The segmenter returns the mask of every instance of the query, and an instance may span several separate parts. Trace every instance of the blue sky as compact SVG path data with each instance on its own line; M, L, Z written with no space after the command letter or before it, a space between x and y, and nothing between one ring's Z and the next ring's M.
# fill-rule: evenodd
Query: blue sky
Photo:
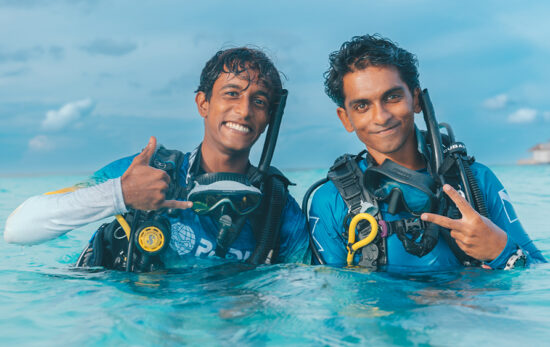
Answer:
M249 45L265 49L286 77L285 84L290 93L276 153L272 163L282 168L328 167L337 156L345 152L355 153L362 149L361 143L343 129L336 116L334 105L324 93L322 76L327 67L328 54L354 35L377 33L390 38L419 57L421 85L429 89L439 120L452 124L456 135L479 161L489 164L513 163L530 155L529 147L550 140L550 21L550 4L512 1L468 1L456 2L428 1L347 1L335 2L309 1L202 1L64 1L0 0L0 173L33 172L85 172L97 169L117 158L138 152L153 134L167 147L190 151L202 139L202 121L194 106L194 93L203 64L220 48ZM253 152L253 163L262 149L258 144Z

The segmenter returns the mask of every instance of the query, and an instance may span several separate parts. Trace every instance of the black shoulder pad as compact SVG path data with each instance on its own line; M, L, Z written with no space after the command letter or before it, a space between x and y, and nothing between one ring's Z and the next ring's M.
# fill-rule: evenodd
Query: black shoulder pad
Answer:
M263 176L257 168L257 167L251 165L247 173L248 178L252 184L258 187L260 186L263 179ZM267 176L273 178L277 179L283 183L286 189L290 185L296 185L287 179L281 171L274 167L270 166Z
M150 164L152 167L166 171L172 180L178 181L179 179L178 171L182 164L184 156L184 153L178 150L171 150L167 149L163 146L160 146L156 151L152 159Z
M162 146L160 146L155 153L151 161L150 165L155 168L165 171L170 176L170 181L167 193L167 199L176 199L180 198L186 194L184 189L181 184L180 169L183 163L185 155L184 153L178 150L169 150Z
M352 154L347 153L337 157L332 166L330 167L329 172L334 171L338 171L339 168L343 165L345 165L348 160L351 160L355 158L356 156Z
M290 185L295 185L295 183L291 182L280 170L275 167L271 166L269 170L269 174L270 176L278 179L283 182L286 188L287 187Z

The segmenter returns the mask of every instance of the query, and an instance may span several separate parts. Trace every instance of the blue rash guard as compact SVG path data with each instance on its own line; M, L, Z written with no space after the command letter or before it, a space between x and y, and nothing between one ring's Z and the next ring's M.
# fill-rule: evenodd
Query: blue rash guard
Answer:
M213 220L208 216L199 216L191 209L179 210L178 215L169 218L171 225L170 251L164 254L164 262L170 267L177 264L183 258L201 257L199 258L211 257L215 255L216 241L218 230ZM276 262L283 263L310 263L310 253L308 249L309 235L306 228L305 217L294 198L289 195L283 210L281 227L279 252ZM256 244L252 230L251 223L247 220L238 237L231 246L225 258L236 260L245 260L252 255ZM90 181L83 185L94 185L122 175L130 165L135 155L120 159L104 167L93 174ZM191 153L186 153L180 170L181 184L188 184L188 173L195 155Z
M500 269L504 268L508 260L520 247L527 256L527 263L547 262L536 247L523 228L514 210L507 192L499 180L491 170L482 164L474 163L471 168L482 192L488 208L490 219L508 234L506 246L499 256L492 261L485 264L494 269ZM335 185L330 181L320 187L313 197L309 215L311 233L315 246L327 264L337 266L343 266L347 264L346 259L348 252L346 248L347 242L342 235L344 231L343 221L348 212L348 208ZM436 245L432 251L420 258L407 252L395 233L387 238L387 265L386 270L391 271L410 270L417 271L428 271L450 269L462 266L445 241L440 237ZM387 213L387 204L383 203L379 206L383 220L392 221L413 217L406 212L393 215ZM417 130L417 137L420 153L426 153L426 147L422 134ZM414 193L404 189L404 195L406 202L414 204ZM359 163L360 169L364 172L367 166L366 159ZM355 255L354 262L358 263L360 256L360 250ZM418 172L428 175L425 169Z

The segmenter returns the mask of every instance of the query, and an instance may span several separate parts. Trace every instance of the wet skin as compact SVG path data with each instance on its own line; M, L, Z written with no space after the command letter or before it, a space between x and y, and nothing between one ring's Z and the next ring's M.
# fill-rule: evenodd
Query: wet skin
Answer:
M207 171L244 172L248 163L249 150L265 129L269 121L270 97L270 92L262 83L258 83L254 71L250 71L238 76L231 73L224 73L220 75L214 84L209 101L204 92L197 92L196 101L199 113L204 119L205 129L202 150L203 165Z
M414 135L414 114L421 111L418 99L419 89L415 90L413 95L394 67L378 67L370 66L364 69L348 73L343 77L343 88L345 96L344 107L337 108L337 115L348 132L355 132L357 136L366 146L373 157L379 164L388 158L401 165L413 169L420 169L425 165L417 151L416 139Z

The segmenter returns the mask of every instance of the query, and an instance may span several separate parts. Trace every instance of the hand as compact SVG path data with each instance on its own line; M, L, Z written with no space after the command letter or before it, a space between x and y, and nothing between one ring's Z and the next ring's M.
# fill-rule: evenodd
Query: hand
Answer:
M443 188L444 191L451 199L455 203L462 215L462 218L457 220L431 213L425 213L421 215L421 219L425 221L434 223L450 230L450 235L455 239L458 246L468 255L478 260L485 261L492 261L499 255L506 246L507 238L507 234L490 220L476 212L464 198L453 188L447 184Z
M140 210L156 210L162 208L167 208L184 209L192 207L192 202L173 200L165 200L168 187L171 179L165 171L151 167L149 163L156 150L156 138L152 136L148 144L139 155L136 156L131 164L122 176L121 181L123 195L126 206Z

